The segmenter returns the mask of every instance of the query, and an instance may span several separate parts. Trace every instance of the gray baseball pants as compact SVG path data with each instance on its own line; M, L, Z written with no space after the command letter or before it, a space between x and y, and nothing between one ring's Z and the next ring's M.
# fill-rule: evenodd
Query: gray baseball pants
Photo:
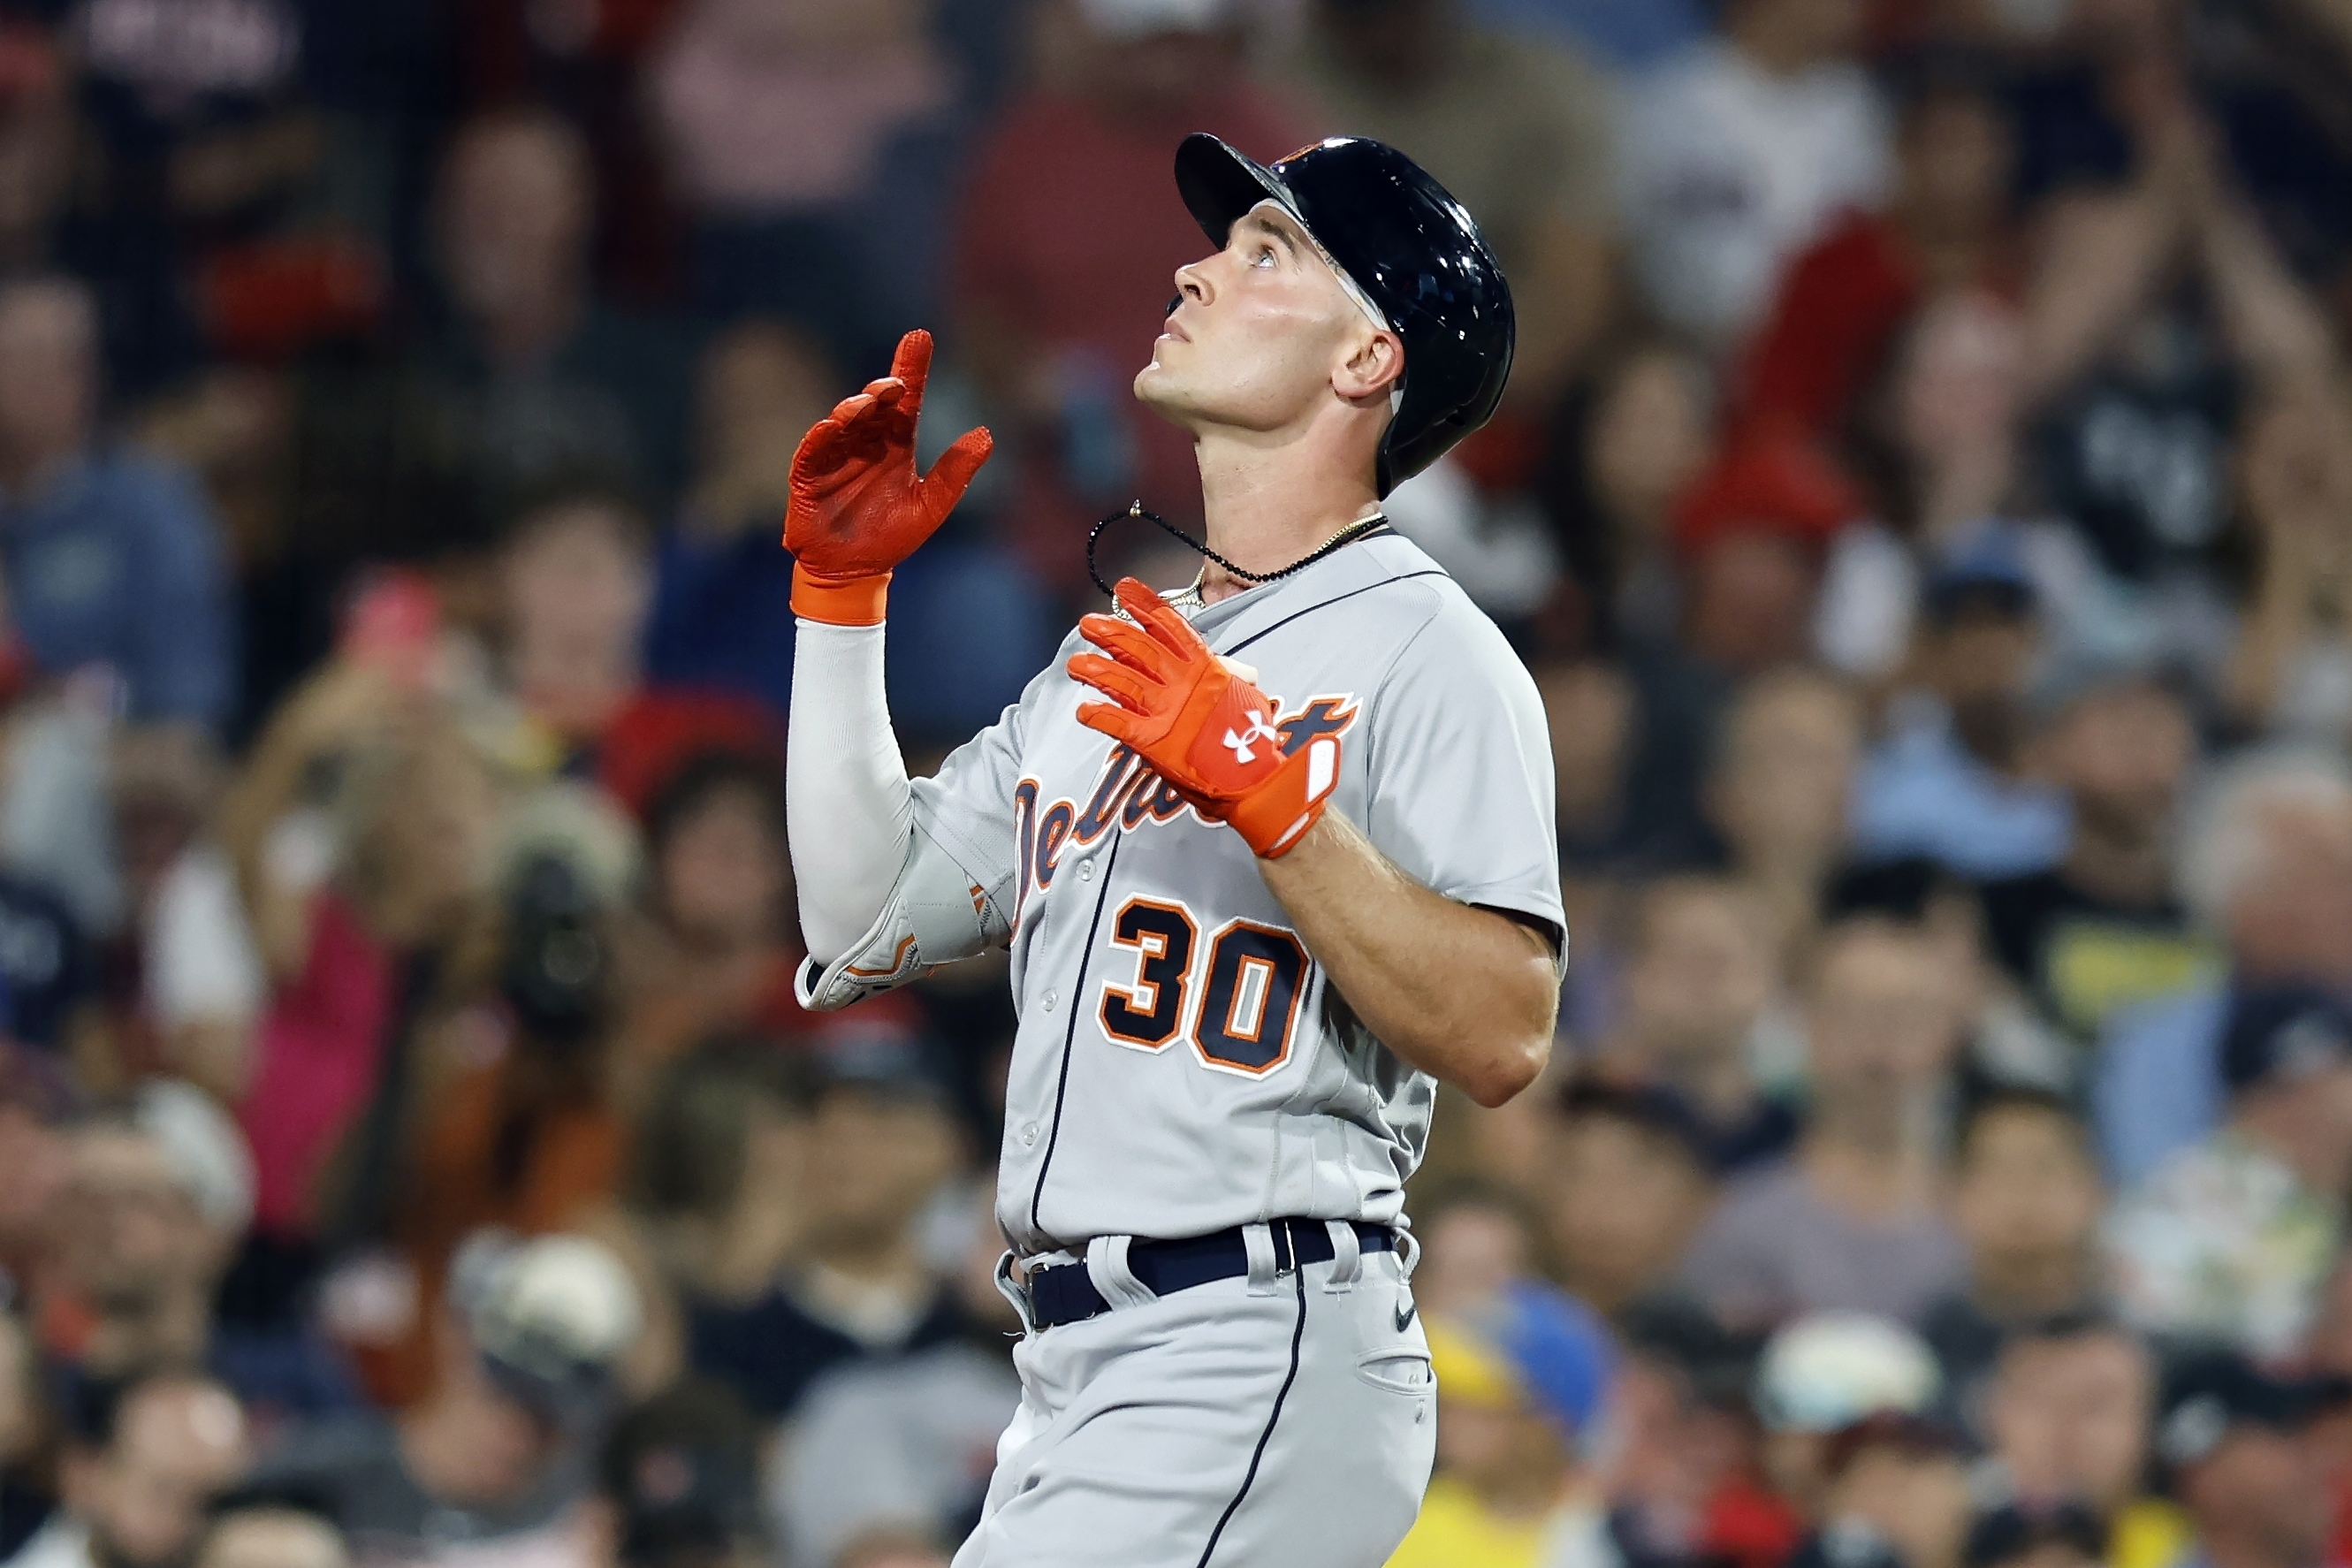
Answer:
M1114 1308L1087 1321L1027 1331L1013 1353L1024 1398L997 1450L997 1464L979 1525L953 1560L958 1568L1379 1568L1414 1521L1433 1462L1435 1413L1427 1345L1407 1281L1409 1269L1395 1251L1359 1253L1350 1237L1334 1259L1278 1275L1263 1236L1252 1237L1253 1273L1155 1297L1124 1268L1124 1238L1100 1238L1088 1248L1089 1277ZM1000 1268L1000 1283L1029 1324L1025 1293Z

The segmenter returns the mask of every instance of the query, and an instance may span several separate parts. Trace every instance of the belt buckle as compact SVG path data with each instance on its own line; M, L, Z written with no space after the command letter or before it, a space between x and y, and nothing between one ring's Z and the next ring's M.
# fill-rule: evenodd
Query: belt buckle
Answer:
M1293 1222L1286 1218L1273 1223L1268 1228L1276 1243L1276 1278L1280 1279L1295 1273L1298 1267L1298 1251L1292 1227Z

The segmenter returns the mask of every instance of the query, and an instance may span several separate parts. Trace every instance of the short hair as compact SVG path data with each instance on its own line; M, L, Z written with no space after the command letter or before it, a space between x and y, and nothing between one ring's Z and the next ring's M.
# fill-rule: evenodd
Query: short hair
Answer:
M215 1391L236 1403L236 1396L221 1381L201 1371L150 1366L110 1379L85 1375L73 1380L60 1404L64 1406L64 1429L69 1443L89 1450L104 1450L112 1447L132 1405L151 1391L172 1384Z
M716 745L698 749L685 758L656 793L646 809L646 832L649 859L658 859L683 823L721 795L737 790L753 797L780 846L786 837L784 772L775 758L740 746Z
M511 547L539 530L549 519L559 513L584 510L604 513L620 524L620 531L635 546L649 549L656 532L646 505L629 488L599 473L562 472L522 490L506 512L497 535L500 548Z
M2127 1345L2144 1361L2152 1375L2158 1366L2149 1342L2126 1321L2107 1310L2094 1307L2083 1307L2032 1318L2009 1325L1999 1337L1995 1366L2026 1347L2077 1345L2092 1340L2113 1340Z
M1705 773L1709 778L1718 776L1734 763L1734 741L1755 709L1771 702L1812 693L1828 699L1853 724L1859 735L1862 719L1861 704L1848 683L1832 670L1811 664L1788 663L1765 670L1742 684L1724 707L1709 735Z
M1595 1072L1580 1072L1562 1086L1559 1098L1559 1112L1566 1121L1608 1120L1630 1126L1674 1148L1705 1176L1713 1174L1717 1154L1706 1129L1681 1097L1664 1087L1634 1081L1622 1081Z
M2224 765L2200 790L2189 812L2177 879L2181 899L2210 931L2225 928L2231 908L2248 883L2267 870L2271 856L2262 816L2279 805L2352 814L2352 773L2338 755L2313 748L2281 746L2259 750Z
M1984 1088L1970 1096L1961 1107L1952 1145L1955 1164L1965 1164L1970 1158L1978 1134L1985 1122L1998 1113L2041 1114L2064 1125L2070 1141L2083 1160L2095 1168L2097 1163L2087 1121L2075 1103L2057 1091L2030 1085L2001 1083Z
M1976 898L1973 887L1936 858L1925 856L1908 856L1847 866L1834 873L1823 893L1822 917L1828 924L1856 918L1876 918L1902 925L1923 925L1938 900Z
M750 1131L749 1111L760 1102L803 1114L814 1100L814 1074L803 1053L779 1042L752 1037L724 1037L703 1043L671 1063L659 1079L637 1124L631 1186L635 1202L655 1214L708 1213L732 1202L740 1187Z
M1679 902L1712 900L1728 908L1761 947L1767 944L1765 919L1753 893L1728 877L1698 872L1667 874L1644 883L1634 895L1627 935L1628 951L1636 954L1647 951L1654 941L1664 909Z
M575 121L544 103L513 103L491 109L461 121L451 132L445 150L442 176L445 181L457 159L473 147L500 137L521 135L535 136L555 151L593 206L595 188L593 154L586 133Z

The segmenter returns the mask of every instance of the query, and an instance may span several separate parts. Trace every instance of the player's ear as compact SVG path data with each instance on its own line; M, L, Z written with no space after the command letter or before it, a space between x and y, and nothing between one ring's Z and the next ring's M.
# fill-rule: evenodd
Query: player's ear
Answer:
M1391 331L1376 329L1366 323L1364 329L1351 338L1346 356L1333 378L1334 390L1346 401L1356 403L1389 396L1403 374L1403 348L1401 339Z

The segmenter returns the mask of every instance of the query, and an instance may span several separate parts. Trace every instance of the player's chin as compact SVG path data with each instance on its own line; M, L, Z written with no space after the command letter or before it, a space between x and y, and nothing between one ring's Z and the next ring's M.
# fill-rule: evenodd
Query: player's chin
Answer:
M1183 377L1156 357L1137 374L1133 385L1133 395L1139 403L1165 417L1181 422L1191 410L1195 400L1190 395Z

